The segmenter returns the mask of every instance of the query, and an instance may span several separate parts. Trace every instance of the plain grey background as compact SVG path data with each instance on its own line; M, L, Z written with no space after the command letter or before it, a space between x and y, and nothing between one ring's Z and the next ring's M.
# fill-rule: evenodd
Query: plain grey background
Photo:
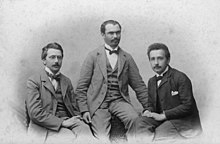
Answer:
M118 20L122 27L122 37L120 45L123 49L132 54L139 68L141 74L146 84L149 78L154 75L147 58L146 50L149 45L155 42L160 42L164 43L168 46L171 53L171 66L185 72L192 81L194 94L200 113L204 133L202 138L197 143L215 143L220 142L220 138L216 135L220 130L219 83L220 77L218 73L219 65L218 57L220 56L220 21L219 17L220 11L220 1L216 0L120 0L64 0L0 0L0 73L1 81L0 86L1 90L0 119L0 141L3 142L19 143L19 138L24 136L23 121L23 101L26 95L26 80L32 73L42 68L42 63L40 59L41 48L51 42L57 42L61 44L64 50L64 55L63 66L61 71L69 77L75 88L79 75L81 65L89 51L91 51L103 43L103 40L100 34L100 26L103 21L110 19ZM133 104L137 110L141 110L140 104L133 98ZM130 91L131 96L134 97L134 92Z

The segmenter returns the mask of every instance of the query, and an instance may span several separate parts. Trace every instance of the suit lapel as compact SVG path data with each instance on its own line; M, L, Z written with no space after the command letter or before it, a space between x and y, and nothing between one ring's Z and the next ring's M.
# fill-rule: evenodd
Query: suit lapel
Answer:
M162 80L159 86L157 87L159 88L167 82L168 82L168 80L171 74L171 68L169 67L168 71L166 73L162 79Z
M62 74L61 73L60 82L61 90L63 98L65 98L66 93L68 86L68 82L67 84L66 80Z
M156 76L153 77L151 88L152 88L152 89L154 101L155 102L154 105L156 108L157 94L157 85Z
M97 61L103 75L106 80L107 80L107 76L106 63L107 58L106 55L104 47L101 47L97 53L98 56Z
M46 73L44 69L41 74L41 78L44 86L45 87L54 95L55 95L55 91L53 86Z
M119 77L123 69L126 59L124 52L120 49L122 48L119 48L118 61L118 77Z
M104 79L107 79L107 75L106 64L107 58L104 47L101 47L98 52L98 56L97 61L100 68L104 77L106 78ZM122 48L119 48L118 63L118 77L119 77L123 69L126 59L124 52L120 49Z
M164 77L161 81L161 82L158 87L159 88L168 81L167 77Z

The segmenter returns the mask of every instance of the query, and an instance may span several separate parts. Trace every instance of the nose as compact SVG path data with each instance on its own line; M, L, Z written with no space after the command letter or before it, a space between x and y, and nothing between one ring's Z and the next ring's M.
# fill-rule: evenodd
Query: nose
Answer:
M57 56L56 58L55 56L55 62L58 62L59 61Z
M154 62L156 66L157 64L158 66L158 60L156 58Z
M117 37L117 33L113 33L113 37L116 38Z

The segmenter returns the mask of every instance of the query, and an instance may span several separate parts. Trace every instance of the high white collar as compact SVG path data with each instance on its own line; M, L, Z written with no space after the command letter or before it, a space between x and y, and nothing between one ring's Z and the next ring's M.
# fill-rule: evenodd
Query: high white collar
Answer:
M168 65L165 70L160 74L158 74L156 73L157 78L159 76L163 76L165 72L166 73L168 71L169 67Z
M49 73L50 74L54 75L53 72L46 66L45 67L45 71ZM60 74L60 71L58 71L55 75L58 75Z
M105 47L108 49L112 51L113 50L118 50L118 46L114 49L105 43Z

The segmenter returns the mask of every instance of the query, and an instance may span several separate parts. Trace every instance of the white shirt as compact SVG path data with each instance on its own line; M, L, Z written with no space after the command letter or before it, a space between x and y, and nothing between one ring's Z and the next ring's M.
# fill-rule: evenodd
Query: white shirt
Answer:
M54 78L53 80L48 76L49 79L54 87L55 91L57 89L58 83ZM54 75L49 68L45 66L45 71L49 73L50 74ZM55 75L59 75L60 73L60 71L55 74Z
M161 76L163 76L166 71L167 73L168 69L168 65L165 70L164 69L164 73L163 71L160 75L156 73L156 77ZM158 87L159 86L162 80L158 80L157 83Z
M118 58L118 54L113 53L110 55L108 50L105 49L107 57L112 68L113 70L115 68ZM105 44L105 47L110 50L112 51L113 50L118 50L118 46L114 49L112 49L109 45Z

